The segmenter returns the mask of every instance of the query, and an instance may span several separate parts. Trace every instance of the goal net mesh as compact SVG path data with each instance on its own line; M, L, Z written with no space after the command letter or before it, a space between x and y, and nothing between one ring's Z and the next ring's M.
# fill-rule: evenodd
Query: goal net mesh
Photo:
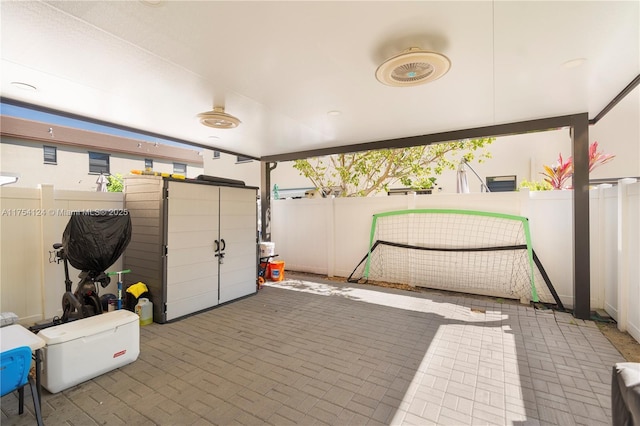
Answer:
M561 305L548 277L532 248L528 222L525 217L495 213L460 210L422 209L389 212L374 215L371 230L369 250L349 278L349 282L377 281L499 297Z

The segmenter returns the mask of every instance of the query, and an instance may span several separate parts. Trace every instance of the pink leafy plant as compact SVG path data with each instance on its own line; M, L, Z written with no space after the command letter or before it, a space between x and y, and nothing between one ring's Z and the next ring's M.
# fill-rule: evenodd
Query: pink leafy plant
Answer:
M589 173L597 167L606 163L612 160L616 156L613 154L605 154L601 151L599 152L597 151L598 147L598 142L594 141L590 146L589 151Z
M550 184L553 189L571 189L570 182L573 175L573 161L572 156L565 160L564 160L561 153L559 155L557 164L553 167L543 165L544 172L540 173L545 177L544 181ZM612 160L616 156L612 154L606 154L601 151L598 151L598 144L596 140L589 146L589 172L602 165Z
M572 157L569 157L565 162L560 152L557 164L553 167L545 165L543 167L545 171L541 173L545 177L544 181L550 184L555 190L564 189L567 183L571 178L573 174L573 168Z

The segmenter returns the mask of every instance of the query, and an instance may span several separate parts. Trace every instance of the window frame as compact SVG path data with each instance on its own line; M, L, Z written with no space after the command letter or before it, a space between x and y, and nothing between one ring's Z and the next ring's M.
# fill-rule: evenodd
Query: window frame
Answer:
M89 174L101 174L110 175L110 154L101 152L90 151L88 152L89 160ZM106 161L106 167L101 164L96 164L97 161ZM103 158L91 158L96 156L99 156Z
M147 158L145 158L144 161L144 170L153 170L153 159ZM146 164L150 163L150 165L149 166Z
M57 163L57 147L55 146L43 145L43 158L44 164L49 164L56 165ZM47 159L47 149L53 150L53 159Z
M253 159L249 157L247 157L240 155L236 155L236 163L247 163L253 161Z
M510 192L517 191L517 175L503 175L499 176L487 176L485 180L486 187L492 192Z
M174 162L173 165L173 173L182 175L186 176L187 170L187 164L185 163L180 163ZM178 166L184 166L184 170L182 171L181 172L179 168L178 170Z

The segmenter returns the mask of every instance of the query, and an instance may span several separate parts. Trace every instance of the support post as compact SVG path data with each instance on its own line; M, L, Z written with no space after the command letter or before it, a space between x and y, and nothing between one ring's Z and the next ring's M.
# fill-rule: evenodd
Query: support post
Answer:
M267 242L271 241L271 225L270 227L271 219L271 171L277 167L277 163L273 163L262 161L261 164L261 183L260 187L261 207L261 241Z
M589 133L588 129L589 123L587 113L572 116L572 126L571 130L573 167L573 260L574 280L573 284L574 292L574 316L579 319L590 319L590 245L589 222Z

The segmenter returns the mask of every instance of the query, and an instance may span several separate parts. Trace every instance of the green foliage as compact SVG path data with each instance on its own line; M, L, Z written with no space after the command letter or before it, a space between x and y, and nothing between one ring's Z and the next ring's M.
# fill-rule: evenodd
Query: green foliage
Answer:
M436 181L436 176L441 174L446 170L455 170L463 157L470 162L476 158L479 163L492 156L486 149L496 138L482 138L478 139L463 140L416 147L389 149L334 155L326 157L317 157L295 161L294 166L301 174L309 179L315 187L326 194L331 193L333 189L339 189L340 196L368 196L376 192L388 189L389 185L399 181L403 186L418 189L432 188Z
M530 181L524 180L520 183L519 188L527 188L532 191L542 191L551 190L554 188L546 181Z
M123 180L123 176L121 174L117 174L115 175L111 175L107 176L108 181L107 186L107 191L110 192L123 192L124 184Z

